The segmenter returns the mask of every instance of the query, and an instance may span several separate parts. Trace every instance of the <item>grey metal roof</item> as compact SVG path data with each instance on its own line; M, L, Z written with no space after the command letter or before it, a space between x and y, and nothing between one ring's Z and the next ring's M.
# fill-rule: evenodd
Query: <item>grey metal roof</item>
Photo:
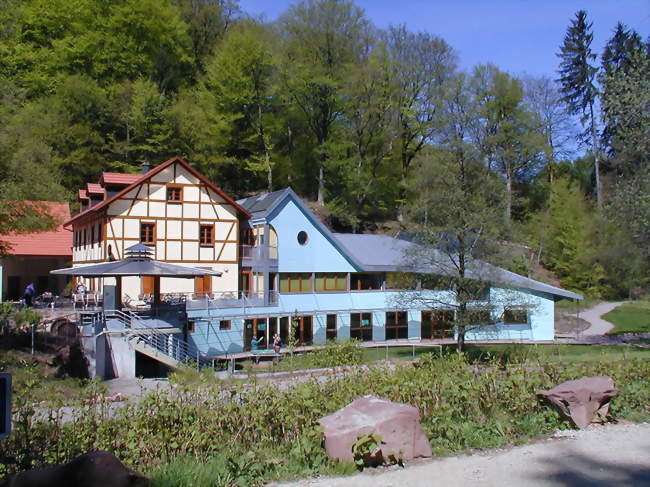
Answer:
M398 271L411 270L415 272L424 272L449 273L453 272L453 264L447 255L435 249L422 249L417 244L385 235L359 234L344 234L336 233L335 237L353 256L362 266L365 271ZM468 277L476 279L481 279L506 285L529 289L572 299L583 299L582 295L531 279L500 268L484 262L474 260L468 264Z
M88 277L142 276L152 276L186 278L200 277L207 275L221 276L222 272L205 269L201 269L173 264L152 260L144 260L127 258L123 260L70 268L60 269L51 271L51 274L60 275L68 275Z
M290 193L290 188L286 188L273 192L249 197L237 201L237 203L251 213L253 218L261 218L266 216L274 208L276 203L277 203Z

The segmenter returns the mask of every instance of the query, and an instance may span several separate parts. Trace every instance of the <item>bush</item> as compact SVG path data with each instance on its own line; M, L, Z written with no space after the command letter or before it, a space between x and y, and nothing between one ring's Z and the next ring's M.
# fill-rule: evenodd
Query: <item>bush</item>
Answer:
M36 421L27 404L17 414L31 424L29 428L18 427L10 438L0 443L0 463L5 473L36 466L62 462L93 449L109 449L130 466L153 476L158 485L196 485L183 480L196 470L187 465L201 464L211 479L202 485L252 485L274 479L354 469L354 465L335 464L326 457L317 428L318 419L335 411L361 396L371 394L418 407L422 417L422 425L431 442L434 454L445 454L475 448L490 448L513 444L569 426L556 410L536 398L535 393L564 381L590 375L611 375L615 380L621 396L613 400L612 413L615 417L640 419L647 416L644 408L650 401L647 379L650 374L650 362L642 359L577 364L529 362L523 365L516 362L517 354L508 355L509 365L493 358L480 365L471 364L465 355L454 353L442 358L426 354L416 367L405 365L394 367L378 366L356 371L325 381L313 379L282 390L270 384L247 389L237 385L225 390L214 384L210 390L193 391L184 388L167 393L153 393L140 401L110 412L106 404L79 404L68 423L62 424L60 410L54 409L40 421Z

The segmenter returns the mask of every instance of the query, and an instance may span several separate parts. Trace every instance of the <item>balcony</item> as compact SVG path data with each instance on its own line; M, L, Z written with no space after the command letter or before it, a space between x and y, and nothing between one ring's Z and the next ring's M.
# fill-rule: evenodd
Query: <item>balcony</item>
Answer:
M240 245L240 257L242 261L242 265L246 267L256 268L269 267L277 267L278 253L277 246L265 245L258 246L246 245Z
M277 304L278 300L278 296L276 292L270 292L266 297L264 292L242 291L237 292L205 292L183 293L175 293L172 299L184 302L187 310L213 309L228 308L240 308L270 306Z

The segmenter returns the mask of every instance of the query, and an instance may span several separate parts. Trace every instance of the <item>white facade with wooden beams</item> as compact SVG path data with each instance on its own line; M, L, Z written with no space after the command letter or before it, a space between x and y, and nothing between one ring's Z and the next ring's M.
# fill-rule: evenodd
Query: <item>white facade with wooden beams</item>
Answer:
M104 199L85 209L66 223L73 229L73 266L82 266L114 259L122 259L126 248L139 243L150 246L154 250L153 259L195 267L217 270L223 273L221 277L206 277L195 281L183 279L161 279L161 292L238 292L240 268L239 249L240 219L246 220L249 215L244 209L180 158L174 158L141 175L122 175L106 173L102 176ZM153 278L124 277L122 285L123 294L133 298L153 292ZM90 289L99 290L99 283L89 279L86 286Z

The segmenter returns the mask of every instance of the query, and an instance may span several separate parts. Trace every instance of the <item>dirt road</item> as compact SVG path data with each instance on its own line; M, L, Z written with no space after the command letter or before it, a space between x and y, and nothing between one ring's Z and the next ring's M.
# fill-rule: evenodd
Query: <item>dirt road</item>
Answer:
M571 487L594 486L598 487L623 486L637 487L650 486L650 424L634 425L612 425L580 431L560 432L563 436L506 450L499 450L419 462L403 468L393 467L389 470L375 470L343 478L325 478L317 480L306 480L291 484L283 484L282 487L427 487L435 486L452 487L497 487Z
M625 303L623 302L603 302L580 313L580 318L592 324L589 328L581 332L582 336L604 335L611 330L614 326L613 324L601 318L602 315L606 314L610 311Z

